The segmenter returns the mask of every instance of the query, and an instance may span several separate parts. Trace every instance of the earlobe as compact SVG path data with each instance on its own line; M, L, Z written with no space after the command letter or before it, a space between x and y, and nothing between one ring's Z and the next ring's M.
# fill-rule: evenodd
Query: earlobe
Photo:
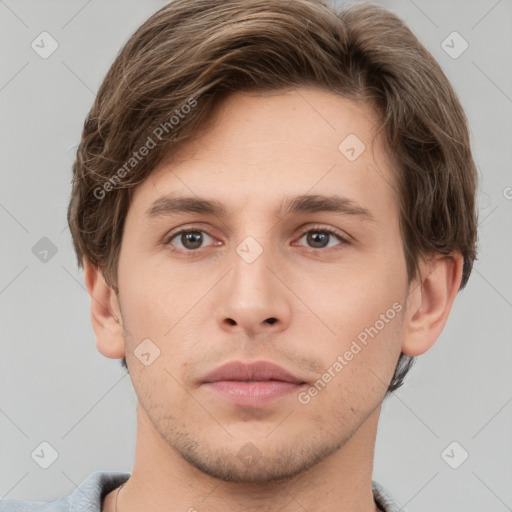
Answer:
M460 286L462 275L463 259L461 253L455 253L449 256L437 256L421 265L421 277L418 281L411 283L405 315L405 328L402 352L410 357L422 354L432 347L440 335L445 325L455 298Z
M108 358L122 358L125 354L123 330L121 314L116 294L106 283L100 270L84 257L84 269L85 283L91 299L91 321L96 337L96 344L98 351Z

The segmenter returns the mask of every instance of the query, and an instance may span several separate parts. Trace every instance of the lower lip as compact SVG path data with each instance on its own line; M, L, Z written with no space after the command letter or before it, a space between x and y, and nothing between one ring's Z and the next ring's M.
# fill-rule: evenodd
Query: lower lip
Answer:
M208 389L230 402L237 405L252 407L262 406L286 395L299 391L303 384L298 384L289 382L274 380L268 381L255 381L249 382L245 381L221 381L206 383Z

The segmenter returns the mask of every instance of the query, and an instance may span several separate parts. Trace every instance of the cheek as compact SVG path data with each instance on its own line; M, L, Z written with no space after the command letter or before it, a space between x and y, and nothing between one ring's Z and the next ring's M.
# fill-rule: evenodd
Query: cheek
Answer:
M374 261L365 260L346 268L340 266L339 271L330 273L319 278L319 274L312 274L313 278L303 278L298 295L305 297L313 312L318 312L318 316L326 325L333 335L346 339L356 337L360 332L378 322L378 327L382 327L382 320L387 327L395 317L399 310L403 309L402 304L406 287L405 264L400 268L400 263L386 263L382 261ZM381 320L381 314L386 317ZM399 305L392 306L398 301Z
M119 266L119 284L124 316L127 320L131 338L134 342L138 339L150 338L154 337L156 341L165 339L165 335L178 321L186 313L187 301L189 295L184 288L184 284L163 266L150 265L150 261L143 256L133 252L128 256L128 250L125 258L121 256Z
M388 324L383 320L366 321L358 317L350 327L354 335L341 333L328 347L319 343L315 348L317 354L322 361L323 372L299 398L299 403L308 405L306 411L313 417L324 414L326 410L334 423L349 430L356 426L382 402L394 372L400 352L402 329L402 312L397 312L391 308L383 312L390 311L386 317ZM364 316L369 318L373 316L366 312Z
M313 348L324 369L337 376L332 380L338 382L331 388L338 388L338 392L345 394L347 389L364 400L364 395L361 391L369 387L380 393L386 389L393 374L401 349L403 334L403 316L405 309L404 301L406 285L405 264L394 263L381 257L371 265L367 263L346 273L317 284L316 288L309 286L309 303L314 305L314 311L318 311L323 324L329 328L322 340ZM312 316L310 321L318 321Z

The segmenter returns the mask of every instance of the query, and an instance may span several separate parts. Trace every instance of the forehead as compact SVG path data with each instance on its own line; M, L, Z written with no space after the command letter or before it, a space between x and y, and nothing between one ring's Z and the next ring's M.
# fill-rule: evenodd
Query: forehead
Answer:
M383 141L376 134L379 127L379 118L372 106L365 102L349 100L327 91L311 88L301 88L284 92L248 92L231 94L218 103L208 122L196 137L172 149L146 180L133 191L133 201L140 214L148 212L162 196L167 194L215 198L226 205L226 212L244 209L257 202L261 208L271 209L275 213L282 208L287 199L293 196L337 194L359 204L363 203L372 204L374 208L389 210L390 202L394 202L394 181Z

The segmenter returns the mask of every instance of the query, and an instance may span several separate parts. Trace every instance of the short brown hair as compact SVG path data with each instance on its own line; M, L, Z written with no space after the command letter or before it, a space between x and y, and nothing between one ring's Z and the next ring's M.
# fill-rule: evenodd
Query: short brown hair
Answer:
M173 148L201 130L221 98L232 92L245 90L276 91L302 86L321 88L346 98L371 102L380 117L390 154L396 167L396 187L404 252L409 282L417 276L419 259L425 255L461 253L464 260L461 288L465 286L476 258L476 234L477 218L475 199L477 175L471 152L466 116L454 91L438 63L397 16L380 7L367 4L336 10L317 0L174 0L150 17L129 39L109 69L85 122L73 169L72 193L68 210L68 219L79 267L85 258L102 271L108 285L117 293L117 268L125 218L130 204L130 190L145 180L155 167ZM389 392L400 386L413 360L401 353ZM137 150L150 147L141 158Z

